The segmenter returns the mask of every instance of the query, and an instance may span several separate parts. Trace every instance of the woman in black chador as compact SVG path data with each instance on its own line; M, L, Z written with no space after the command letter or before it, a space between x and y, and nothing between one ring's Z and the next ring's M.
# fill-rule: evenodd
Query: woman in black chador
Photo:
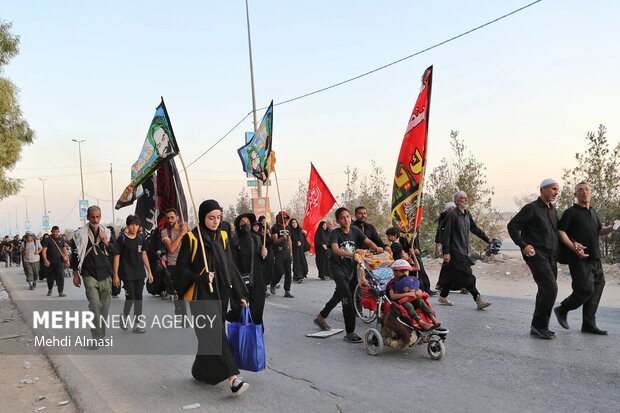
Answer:
M216 200L206 200L199 206L199 216L200 224L183 238L176 265L176 291L187 300L191 300L190 307L194 317L210 311L204 304L214 300L221 300L222 314L226 312L230 299L237 301L244 307L248 305L245 288L233 260L226 233L218 229L222 215L222 209ZM212 333L209 328L200 328L201 323L195 323L195 331L198 341L198 351L192 369L194 379L213 385L227 380L233 394L238 395L247 390L249 384L238 377L239 371L233 359L222 322L221 335ZM199 229L204 242L209 272L205 274L205 267L198 236ZM221 352L214 351L220 339L221 341ZM209 289L209 279L212 283L213 293Z
M329 238L330 232L326 221L321 221L317 228L314 239L314 244L316 256L316 264L318 271L318 275L321 280L324 280L330 277L328 265L331 249L329 243Z
M257 222L254 214L249 213L238 216L234 221L235 233L231 240L231 251L237 268L241 274L252 274L251 279L247 278L246 288L250 291L248 296L251 303L250 309L252 320L254 324L263 324L263 313L265 302L264 262L267 255L267 249L262 246L262 240L259 235L252 232L251 226ZM231 311L227 316L228 321L239 321L241 314L241 306L234 300L231 304Z
M306 231L303 230L296 219L292 218L287 226L291 239L293 262L293 280L299 283L303 282L303 279L307 277L308 271L308 264L304 253L309 250L309 245L305 237Z

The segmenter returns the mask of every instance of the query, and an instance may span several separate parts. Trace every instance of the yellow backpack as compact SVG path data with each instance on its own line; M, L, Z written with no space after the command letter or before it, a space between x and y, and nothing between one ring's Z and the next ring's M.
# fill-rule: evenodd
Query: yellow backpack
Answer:
M189 238L191 255L191 262L193 262L198 251L199 239L194 235L193 231L186 233ZM192 301L194 298L195 284L192 284L183 296L183 299L187 301ZM221 230L220 232L222 239L224 249L225 251L227 247L227 243L228 235L226 231ZM203 268L200 273L200 275L205 274L205 268Z

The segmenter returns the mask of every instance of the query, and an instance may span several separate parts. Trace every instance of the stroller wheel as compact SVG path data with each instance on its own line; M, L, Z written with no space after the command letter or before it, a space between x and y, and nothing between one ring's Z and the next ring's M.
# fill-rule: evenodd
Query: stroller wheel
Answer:
M383 338L378 330L374 328L371 328L365 331L364 338L364 344L367 352L371 355L378 355L382 352L384 347Z
M358 284L355 289L353 299L354 297L354 305L356 312L358 316L363 322L367 324L371 323L376 320L377 315L373 310L367 309L362 306L362 293L360 285Z
M440 360L444 355L446 350L445 349L445 345L443 341L444 340L430 340L427 346L427 349L428 353L433 360Z

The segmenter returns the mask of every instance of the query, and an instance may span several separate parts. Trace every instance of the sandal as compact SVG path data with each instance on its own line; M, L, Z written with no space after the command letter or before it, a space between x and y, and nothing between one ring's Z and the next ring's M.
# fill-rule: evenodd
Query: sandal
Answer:
M320 320L318 317L314 319L314 324L316 325L324 331L328 331L332 329L331 328L324 320Z
M359 343L363 341L361 337L355 333L353 332L354 333L350 333L344 336L343 340L349 342L355 343Z

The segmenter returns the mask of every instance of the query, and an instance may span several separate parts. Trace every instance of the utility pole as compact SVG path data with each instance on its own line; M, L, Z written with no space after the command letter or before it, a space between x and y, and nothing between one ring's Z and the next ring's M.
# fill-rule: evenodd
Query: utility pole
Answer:
M86 141L84 140L79 140L73 139L71 140L78 143L79 155L80 169L81 189L81 200L83 201L85 198L84 188L83 177L82 161L81 152L81 143ZM82 220L83 224L87 221L83 218Z
M19 233L18 216L18 210L19 206L18 205L14 205L15 211L16 227L15 226L16 233Z
M26 218L25 223L25 230L29 230L29 228L26 228L27 227L29 227L29 220L28 209L28 205L27 200L29 196L23 196L21 197L25 199L25 210Z
M347 176L347 197L351 198L350 180L350 174L351 172L349 168L349 165L347 165L347 168L345 172Z
M115 212L114 195L113 178L113 174L112 163L110 163L110 171L111 185L112 213L113 220L112 224L114 227L115 223Z
M47 229L49 226L49 218L46 218L48 213L47 210L46 204L45 185L46 178L38 178L42 183L43 190L43 194L44 212L42 220L42 224L43 229Z
M251 42L250 25L249 13L248 0L246 0L246 12L247 30L248 36L249 58L251 81L252 103L253 125L253 130L255 134L257 130L256 100L255 97L255 88L253 68L253 63ZM258 197L262 197L262 183L260 179L257 179L257 187Z

